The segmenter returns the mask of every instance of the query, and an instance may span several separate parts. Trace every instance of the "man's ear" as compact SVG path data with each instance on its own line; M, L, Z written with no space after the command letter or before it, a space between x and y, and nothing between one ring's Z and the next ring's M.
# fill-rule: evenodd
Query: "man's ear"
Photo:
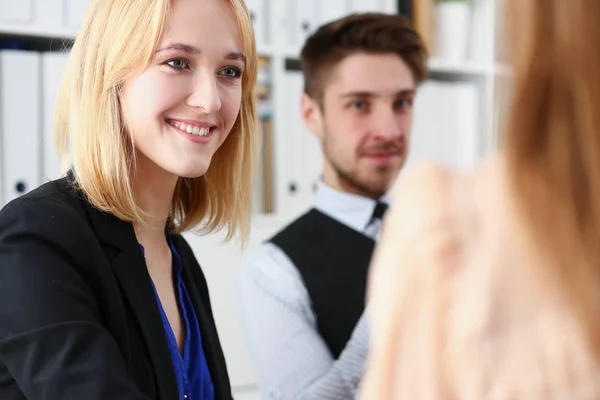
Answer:
M304 122L307 128L314 134L321 139L323 132L323 118L320 105L306 93L303 93L301 100L301 114Z

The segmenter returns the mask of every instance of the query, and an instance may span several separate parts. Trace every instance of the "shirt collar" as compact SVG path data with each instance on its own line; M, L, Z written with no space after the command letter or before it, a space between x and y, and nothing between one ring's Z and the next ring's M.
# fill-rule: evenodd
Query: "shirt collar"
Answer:
M328 185L320 179L317 183L317 189L315 207L320 211L326 214L344 224L360 232L364 231L370 223L376 201L370 198L354 194L343 192ZM386 194L378 200L388 204L388 200Z

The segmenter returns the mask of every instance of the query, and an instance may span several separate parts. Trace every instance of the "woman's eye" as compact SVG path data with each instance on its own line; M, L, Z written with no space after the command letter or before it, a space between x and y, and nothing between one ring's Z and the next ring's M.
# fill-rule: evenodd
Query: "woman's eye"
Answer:
M232 67L228 67L221 70L221 74L227 77L232 78L239 78L242 74L242 73L238 68Z
M187 62L185 60L181 59L175 59L167 62L168 65L175 69L180 70L189 68L189 66Z

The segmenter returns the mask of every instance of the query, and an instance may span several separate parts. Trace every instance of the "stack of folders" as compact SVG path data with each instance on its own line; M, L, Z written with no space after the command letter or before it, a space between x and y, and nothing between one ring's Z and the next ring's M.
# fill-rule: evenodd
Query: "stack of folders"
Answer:
M483 135L478 126L478 88L474 82L452 82L429 80L420 87L414 103L414 118L409 155L407 165L425 162L433 162L460 170L472 167L480 157L481 139Z
M495 20L494 15L495 10L494 1L484 0L470 1L471 14L470 19L469 50L468 59L472 60L483 61L493 59L493 46L490 45L493 41L494 32L489 29L491 22ZM439 0L399 0L399 12L410 17L413 22L413 25L420 35L429 52L430 56L437 57L436 44L434 39L436 32L436 6Z
M58 85L68 56L66 53L43 53L14 49L0 50L0 207L17 197L31 190L46 180L58 178L60 174L60 167L52 133L52 117Z

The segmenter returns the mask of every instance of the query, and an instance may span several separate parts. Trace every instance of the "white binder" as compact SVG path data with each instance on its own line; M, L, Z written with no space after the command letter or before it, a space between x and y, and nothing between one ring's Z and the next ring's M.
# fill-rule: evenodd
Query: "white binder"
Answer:
M456 166L460 169L468 169L473 167L480 159L482 155L482 149L483 131L478 125L479 106L480 102L479 96L482 94L474 82L456 82L453 87L453 97L458 107L457 112L451 115L456 128L457 144L457 162Z
M260 50L264 46L270 44L269 25L269 13L268 0L246 0L246 6L247 6L253 22L257 46Z
M321 1L319 4L319 19L321 24L325 24L334 20L336 20L350 13L347 0L328 0L326 1Z
M380 12L384 10L383 3L381 0L350 0L350 9L352 13L359 12Z
M66 4L64 0L35 0L34 6L35 10L35 26L41 28L48 28L49 30L64 26L66 12L64 8Z
M40 55L35 52L3 50L0 54L0 134L1 147L0 161L1 167L2 205L15 198L33 189L39 185L40 165L40 75Z
M91 0L65 0L64 3L66 20L65 21L65 26L76 28L79 28L83 20L89 6Z
M285 203L280 205L280 209L286 213L294 215L304 211L309 207L314 204L315 196L314 188L322 171L322 153L318 138L308 130L302 119L300 104L303 91L303 77L301 71L287 70L282 81L289 100L281 120L286 122L286 130L279 131L285 136L277 139L284 143L287 151L285 168L280 168L279 173L285 173L287 178L285 187L278 189L286 191L283 196Z
M289 43L292 48L299 51L304 44L308 36L315 31L319 24L317 9L317 0L289 0L287 1L289 24Z
M42 155L41 182L59 178L61 174L60 162L55 144L53 127L55 106L56 98L60 81L65 68L68 57L68 53L48 52L42 54Z
M25 23L33 21L33 0L0 0L0 23Z
M470 42L469 46L470 50L469 58L476 61L486 63L494 63L496 55L494 51L495 45L494 30L489 28L495 23L495 9L496 5L494 1L477 0L472 2L471 29L469 37Z
M414 119L407 165L415 164L423 162L436 162L459 170L472 167L479 158L479 139L477 121L478 90L476 84L469 82L446 82L430 80L425 83L419 88L414 106Z

